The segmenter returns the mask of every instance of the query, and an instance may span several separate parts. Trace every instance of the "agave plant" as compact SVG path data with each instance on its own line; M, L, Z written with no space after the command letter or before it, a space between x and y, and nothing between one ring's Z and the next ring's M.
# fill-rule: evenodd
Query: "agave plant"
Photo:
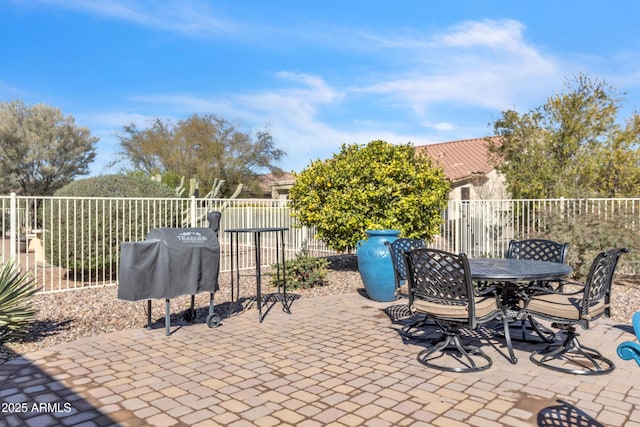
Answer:
M30 324L36 312L31 306L30 299L37 290L34 281L28 274L21 272L19 268L12 260L0 267L0 343L13 340L23 335Z

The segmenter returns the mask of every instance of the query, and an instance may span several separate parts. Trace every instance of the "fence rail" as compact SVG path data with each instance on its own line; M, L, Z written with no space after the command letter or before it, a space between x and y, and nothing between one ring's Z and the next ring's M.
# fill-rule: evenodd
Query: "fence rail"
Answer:
M314 257L336 254L322 242L314 238L314 229L295 226L287 201L267 199L239 199L233 200L185 198L158 199L154 198L93 198L25 197L12 194L0 197L2 236L4 244L0 248L2 263L14 258L23 270L31 272L38 282L42 293L98 286L117 281L120 245L124 242L143 240L150 230L160 227L208 227L206 215L209 211L222 211L219 236L221 248L221 272L230 271L229 236L224 230L233 228L288 227L285 239L285 257L290 260L305 246ZM559 217L570 219L579 225L581 221L597 226L615 223L625 228L623 234L629 238L624 244L634 252L640 245L640 199L554 199L550 200L491 200L451 201L444 212L440 234L431 242L430 246L454 252L465 252L471 257L500 257L505 253L510 239L519 239L538 235ZM251 235L239 235L240 256L239 267L246 269L254 267ZM269 265L275 263L275 248L266 240L263 244L262 263ZM638 270L637 257L629 257L624 263L624 270L632 275Z

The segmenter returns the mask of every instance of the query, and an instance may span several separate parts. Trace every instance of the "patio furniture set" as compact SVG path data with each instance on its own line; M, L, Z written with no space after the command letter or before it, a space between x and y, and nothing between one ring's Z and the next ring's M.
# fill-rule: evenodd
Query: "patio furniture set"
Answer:
M573 269L565 262L569 244L540 239L512 240L504 258L469 258L465 255L427 248L425 242L419 239L399 238L386 243L393 266L397 296L408 298L409 310L418 317L404 331L431 329L440 333L417 355L419 363L433 368L456 372L482 371L492 366L492 360L479 346L465 342L463 331L472 331L483 327L505 341L509 361L514 364L518 362L513 349L513 340L542 342L547 346L530 354L530 360L540 366L565 373L589 375L610 373L616 366L596 349L583 346L578 340L577 325L588 330L590 322L610 314L610 292L616 266L621 255L629 251L625 248L615 248L596 255L584 284L567 280ZM209 212L210 228L188 229L160 229L152 231L145 241L123 244L118 298L131 301L147 300L148 327L151 322L151 298L164 298L166 302L166 335L170 335L169 299L181 295L191 294L192 306L184 315L195 318L193 306L194 294L205 291L210 292L209 315L206 322L209 327L220 326L220 318L213 308L213 295L218 289L218 278L220 249L217 237L220 218L220 212ZM265 233L276 234L277 259L278 297L285 312L291 313L284 285L284 227L235 229L226 230L231 236L231 306L238 303L240 277L238 265L238 234L253 233L256 265L260 266L261 236ZM634 359L640 364L640 343L624 343L617 349L621 358ZM260 268L255 273L259 323L263 321ZM637 334L640 329L640 313L634 321Z
M610 373L615 367L614 363L602 355L597 349L583 346L578 339L577 326L588 329L591 322L610 314L610 292L616 266L621 255L629 251L625 248L616 248L599 253L594 259L586 280L582 283L566 280L573 270L565 262L569 244L540 239L512 240L504 258L484 258L470 259L465 255L427 248L422 240L401 238L387 243L392 260L398 296L406 296L411 313L421 316L404 330L407 334L416 329L437 330L440 335L429 340L427 347L417 355L419 363L433 368L456 372L482 371L492 366L492 359L475 343L465 342L463 331L474 331L481 327L491 332L492 336L504 339L510 363L517 363L512 340L531 341L546 344L545 348L531 352L530 360L537 365L560 372L581 375L596 375Z

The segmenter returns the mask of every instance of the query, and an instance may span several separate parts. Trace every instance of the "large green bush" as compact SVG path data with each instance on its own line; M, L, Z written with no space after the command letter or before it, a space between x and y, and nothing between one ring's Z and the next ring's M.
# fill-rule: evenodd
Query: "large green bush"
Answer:
M357 241L366 238L366 229L398 229L404 237L430 239L439 232L439 227L442 221L441 214L447 203L450 187L442 169L434 167L428 158L418 154L412 144L396 145L378 140L364 145L343 145L340 152L328 160L317 160L295 177L296 181L290 192L293 214L301 226L316 226L319 238L334 250L342 251L355 247Z
M120 242L143 240L149 230L161 226L175 226L180 213L169 209L166 203L154 199L117 202L106 198L151 198L162 199L175 198L174 190L147 177L124 175L106 175L74 181L54 194L65 199L54 199L45 204L43 213L46 237L51 243L51 251L46 251L45 255L51 264L69 269L69 276L75 279L99 279L108 280L115 276Z

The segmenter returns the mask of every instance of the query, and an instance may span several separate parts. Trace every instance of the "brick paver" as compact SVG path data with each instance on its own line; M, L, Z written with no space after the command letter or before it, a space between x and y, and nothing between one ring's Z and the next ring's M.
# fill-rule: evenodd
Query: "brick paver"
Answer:
M499 425L536 426L540 417L566 416L568 412L584 419L581 425L640 426L640 383L635 382L639 369L634 362L619 360L614 352L618 343L634 338L627 326L623 328L607 319L598 320L592 329L580 333L583 344L598 348L618 366L612 373L596 378L555 373L530 363L528 353L541 345L520 343L514 346L519 363L512 366L505 357L504 343L484 332L479 342L494 364L488 371L469 374L443 372L421 366L415 358L427 342L404 339L400 331L411 320L390 318L403 301L380 304L357 293L295 300L290 316L275 306L260 324L253 309L234 315L217 328L209 329L201 318L193 324L174 324L171 336L164 336L164 328L131 330L84 339L28 354L0 366L0 425L47 425L70 424L135 426L139 425L306 426L340 425L344 426Z

